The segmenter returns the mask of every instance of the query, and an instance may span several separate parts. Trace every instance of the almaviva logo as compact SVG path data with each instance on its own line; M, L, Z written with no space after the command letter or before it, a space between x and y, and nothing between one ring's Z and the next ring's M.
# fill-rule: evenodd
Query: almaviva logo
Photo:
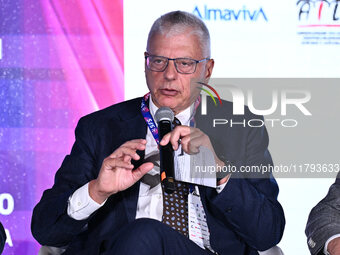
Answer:
M235 21L249 21L254 22L262 19L263 20L267 22L269 20L268 19L262 7L258 8L260 9L255 9L251 10L244 6L240 9L216 8L208 8L207 5L204 5L204 9L201 9L197 6L194 7L193 14L204 20L208 20Z

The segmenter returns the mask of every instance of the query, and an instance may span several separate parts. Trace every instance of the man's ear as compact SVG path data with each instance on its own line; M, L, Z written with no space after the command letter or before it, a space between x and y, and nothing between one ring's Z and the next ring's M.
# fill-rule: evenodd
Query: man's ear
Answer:
M208 60L208 61L206 65L206 69L205 78L207 80L209 80L210 76L211 77L214 65L214 61L215 60L212 59Z

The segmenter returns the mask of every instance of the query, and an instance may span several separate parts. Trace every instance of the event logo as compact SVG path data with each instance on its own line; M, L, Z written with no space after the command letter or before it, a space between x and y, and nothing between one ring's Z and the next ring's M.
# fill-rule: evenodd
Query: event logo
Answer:
M12 214L14 210L14 199L12 195L8 193L0 193L0 215L2 215L7 216ZM13 247L13 244L11 232L6 228L5 227L6 237L6 243L10 246L8 247Z
M300 44L307 45L340 45L340 32L338 29L340 26L340 9L338 7L340 0L298 0L296 4L298 7L298 28L297 32L298 36L302 39Z
M210 20L233 21L246 21L257 22L255 21L261 20L268 21L267 17L262 7L258 9L249 9L245 6L242 7L244 8L238 9L232 9L222 8L224 9L216 8L209 8L205 5L204 4L204 9L200 9L197 5L193 10L193 14L197 15L201 19L210 21Z
M330 22L334 22L340 20L340 11L338 7L340 0L329 0L331 1L325 0L298 0L297 2L297 6L299 6L299 10L298 17L300 21L303 20L310 20L317 21L326 20ZM323 26L340 26L340 25L328 24L329 25L323 24ZM312 26L317 26L317 24L312 24L314 25L309 25Z

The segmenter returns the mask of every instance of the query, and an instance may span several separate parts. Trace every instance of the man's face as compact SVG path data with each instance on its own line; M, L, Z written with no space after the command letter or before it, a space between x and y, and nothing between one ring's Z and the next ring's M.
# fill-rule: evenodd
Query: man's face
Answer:
M149 70L145 65L145 71L147 84L152 96L152 100L157 107L166 106L171 108L174 112L176 114L182 111L191 105L197 97L199 93L198 84L192 81L199 81L206 82L211 75L214 63L213 60L205 61L197 64L196 71L192 74L184 74L178 73L175 67L174 62L170 60L166 69L162 72L157 72ZM162 56L170 58L189 58L199 60L206 58L208 56L204 56L197 36L192 34L188 30L188 33L182 33L169 36L158 34L154 35L151 39L148 46L148 53L151 55Z

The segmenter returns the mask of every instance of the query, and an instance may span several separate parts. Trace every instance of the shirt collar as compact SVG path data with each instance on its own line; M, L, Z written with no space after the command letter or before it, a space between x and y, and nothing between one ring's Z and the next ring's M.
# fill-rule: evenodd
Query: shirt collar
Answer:
M182 125L186 125L189 126L190 122L190 118L192 114L191 115L193 108L194 110L193 103L192 105L176 115L175 117L179 119L182 124ZM150 93L149 102L149 106L150 112L152 116L153 118L155 113L158 109L158 107L153 103L152 98Z

